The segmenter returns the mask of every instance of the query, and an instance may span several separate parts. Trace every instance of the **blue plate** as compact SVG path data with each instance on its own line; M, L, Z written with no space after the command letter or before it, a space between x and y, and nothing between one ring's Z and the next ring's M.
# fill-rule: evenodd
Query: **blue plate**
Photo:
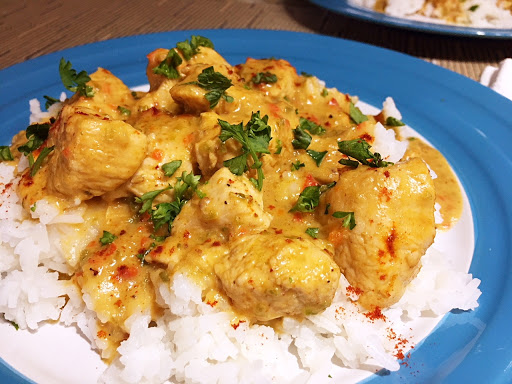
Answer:
M313 3L324 8L353 17L376 23L402 28L432 33L454 35L472 37L476 37L499 38L508 39L512 38L512 29L484 28L476 28L425 22L389 16L379 12L366 8L359 7L352 5L346 0L309 0Z
M131 86L145 84L146 54L157 47L170 47L194 34L206 35L213 40L218 51L232 63L244 62L247 56L263 58L273 56L287 59L301 71L316 74L330 86L358 96L369 104L378 105L389 95L393 96L407 122L442 152L458 174L470 199L475 225L475 252L470 272L482 280L480 305L475 311L448 314L436 330L414 349L410 361L411 367L388 375L372 376L368 381L372 383L425 382L481 382L512 383L512 339L510 332L512 293L512 240L512 204L510 198L512 187L512 158L510 154L512 139L512 102L467 78L418 59L395 52L346 40L304 33L252 30L203 30L172 32L131 37L90 44L51 54L10 67L0 72L0 116L3 122L0 132L0 142L7 145L12 135L28 125L28 99L45 95L58 96L63 89L58 73L58 62L62 56L72 62L74 68L94 71L98 65L109 69ZM0 360L0 382L22 383L27 381Z

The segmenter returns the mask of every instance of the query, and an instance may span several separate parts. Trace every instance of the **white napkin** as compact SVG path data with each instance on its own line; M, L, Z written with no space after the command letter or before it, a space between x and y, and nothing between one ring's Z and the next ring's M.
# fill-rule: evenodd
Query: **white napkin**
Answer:
M509 99L512 100L512 58L507 58L499 63L499 65L497 68L492 66L487 66L481 74L480 83L491 88L492 89Z

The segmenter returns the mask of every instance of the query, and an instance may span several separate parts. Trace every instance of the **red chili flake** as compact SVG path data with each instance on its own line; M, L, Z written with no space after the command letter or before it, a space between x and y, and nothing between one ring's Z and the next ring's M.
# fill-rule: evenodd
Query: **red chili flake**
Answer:
M365 133L361 135L360 138L370 143L373 142L374 138L369 134L367 133Z
M211 306L211 307L215 307L218 303L218 301L216 300L214 301L207 301L207 304Z
M120 299L118 300L114 303L116 306L121 307L122 303L122 302Z
M94 276L97 276L99 272L96 270L92 268L88 268L91 270L89 271L92 271Z
M328 103L328 105L333 106L339 106L339 105L336 99L334 98L332 98Z
M389 171L386 170L384 173L385 177L388 178L390 177L390 175Z
M240 323L245 323L245 320L240 320L236 323L230 325L236 330L239 327Z
M382 314L381 309L381 308L377 306L372 312L368 312L364 314L367 318L373 321L378 319L381 320L386 320L386 317Z
M391 257L395 257L395 249L394 247L395 241L397 238L397 236L395 228L393 227L391 232L387 238L386 240L386 244L388 251L391 256Z
M363 290L357 287L354 287L349 285L346 289L347 293L358 295L361 295L363 292Z
M216 241L212 243L212 246L217 247L221 245L221 242L220 241Z
M275 206L274 205L270 205L267 207L271 210L275 209Z
M126 229L125 231L124 229L120 231L120 236L124 235L126 233Z
M191 235L189 231L187 230L186 229L183 235L184 238L186 238L190 239L191 237Z
M101 330L97 332L97 337L101 339L106 339L107 335L107 333L103 330Z
M154 254L158 254L162 253L163 249L163 245L162 247L161 245L157 247L151 252Z
M279 106L276 104L270 103L268 104L272 115L277 118L281 118L281 110Z
M317 186L321 184L312 176L314 175L308 174L306 177L306 179L303 186L303 190L308 187L311 186Z
M384 186L380 192L384 197L387 200L385 201L390 201L392 193L391 191L390 191L385 187Z
M107 246L101 249L97 252L97 255L102 257L106 257L111 255L116 251L117 247L114 243L112 243Z
M282 234L283 232L283 230L281 229L274 229L276 235L277 234Z
M151 154L151 155L149 156L158 161L162 161L164 157L165 154L164 153L161 149L155 149Z
M126 279L131 279L137 276L138 272L138 269L134 267L130 267L126 265L121 265L121 266L117 268L117 275L114 277L119 280Z
M302 222L303 220L303 214L300 212L295 212L293 215L293 220L297 222Z
M386 279L386 275L382 275L380 276L379 277L380 280L385 280Z

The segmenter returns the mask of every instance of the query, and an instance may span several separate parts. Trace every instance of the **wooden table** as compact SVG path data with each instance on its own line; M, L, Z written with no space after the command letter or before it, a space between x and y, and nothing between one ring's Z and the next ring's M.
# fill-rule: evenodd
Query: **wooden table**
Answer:
M490 64L495 65L504 58L512 56L512 40L467 38L428 34L383 26L349 18L318 7L304 0L165 0L151 1L129 0L1 0L0 37L0 69L52 52L82 44L131 35L174 30L212 28L251 28L302 31L335 36L367 43L406 53L430 61L476 80L485 66Z

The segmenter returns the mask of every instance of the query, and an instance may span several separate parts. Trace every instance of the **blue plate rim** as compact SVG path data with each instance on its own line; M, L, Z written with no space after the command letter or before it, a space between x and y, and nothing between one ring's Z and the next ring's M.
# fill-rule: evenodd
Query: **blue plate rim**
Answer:
M9 126L23 117L28 118L26 103L32 97L39 96L40 88L54 90L60 83L56 69L59 58L64 55L80 68L90 71L94 61L102 57L122 71L117 54L125 53L124 60L144 48L146 53L156 46L169 46L194 34L201 34L212 38L219 51L230 60L245 53L253 55L248 47L255 47L257 57L279 56L287 59L306 72L314 73L342 91L360 95L363 100L375 105L383 100L382 91L374 86L381 83L390 88L389 94L405 105L403 112L411 111L418 115L406 121L433 143L445 154L458 173L470 199L475 222L475 254L470 272L476 273L476 277L483 277L481 304L475 311L459 314L449 313L443 321L413 352L411 361L421 362L423 368L415 376L415 381L475 379L492 380L496 383L512 382L512 341L503 336L508 330L508 323L512 310L506 305L512 301L512 281L506 278L512 273L512 241L508 236L511 230L512 205L508 200L507 192L512 186L512 180L502 177L512 173L512 162L506 143L512 142L509 113L512 102L475 82L462 76L412 57L385 49L338 38L300 32L257 30L185 30L127 37L70 48L15 65L0 71L0 81L10 92L0 93L0 115L4 118L4 126ZM401 370L397 373L372 377L365 382L387 383L407 382L409 372ZM473 145L483 145L501 166L495 168L490 162L478 161ZM133 66L125 68L128 79L120 76L130 86L142 84L138 77L129 77L134 66L145 65L145 57L124 64ZM421 106L408 102L407 98L413 89L422 89ZM7 375L11 369L0 360L0 377ZM430 108L438 108L444 121L431 116ZM0 134L0 141L6 141L7 133L4 129ZM340 78L339 74L348 69L354 71ZM324 68L325 75L310 68ZM319 55L329 49L330 56ZM431 125L438 122L443 130ZM486 262L489 258L499 266ZM347 56L344 52L357 52ZM307 53L299 50L308 47Z
M506 39L512 38L512 29L498 28L482 28L432 23L426 21L412 20L392 16L388 15L368 9L349 4L348 0L309 0L318 6L355 18L384 25L429 33L451 35L465 37L485 38Z

